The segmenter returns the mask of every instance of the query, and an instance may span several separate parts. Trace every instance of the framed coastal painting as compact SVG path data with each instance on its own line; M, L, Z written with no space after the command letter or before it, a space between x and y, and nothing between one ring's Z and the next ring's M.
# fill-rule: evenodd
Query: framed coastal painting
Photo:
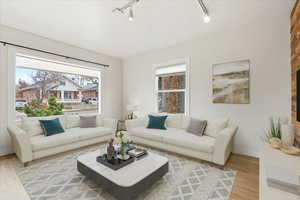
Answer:
M227 63L215 64L213 66L212 84L213 88L213 103L228 104L249 104L250 102L250 60L243 60L239 61L231 62Z

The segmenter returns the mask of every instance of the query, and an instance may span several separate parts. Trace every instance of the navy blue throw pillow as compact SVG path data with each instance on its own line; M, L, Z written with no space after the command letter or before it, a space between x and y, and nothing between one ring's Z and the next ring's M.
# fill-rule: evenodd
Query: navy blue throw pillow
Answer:
M39 120L39 121L44 132L45 137L46 136L49 136L61 133L65 132L64 131L64 130L58 118L51 120Z
M157 129L166 130L167 128L165 126L165 122L168 116L156 116L148 115L149 119L149 122L147 128L152 129Z

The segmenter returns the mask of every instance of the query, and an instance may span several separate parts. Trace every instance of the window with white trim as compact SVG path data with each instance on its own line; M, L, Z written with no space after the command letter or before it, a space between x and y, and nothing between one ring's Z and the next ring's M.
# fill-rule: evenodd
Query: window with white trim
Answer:
M157 68L155 72L156 78L155 77L156 87L156 108L157 112L162 113L187 113L187 99L188 95L187 86L187 63L178 63L180 64L170 65L165 67L161 67Z
M56 103L63 105L62 111L58 114L74 114L97 113L101 113L101 103L100 99L101 83L101 71L75 66L70 64L47 60L40 58L17 54L15 58L15 102L16 118L24 116L33 116L56 115L57 113L49 109L49 99L54 98Z

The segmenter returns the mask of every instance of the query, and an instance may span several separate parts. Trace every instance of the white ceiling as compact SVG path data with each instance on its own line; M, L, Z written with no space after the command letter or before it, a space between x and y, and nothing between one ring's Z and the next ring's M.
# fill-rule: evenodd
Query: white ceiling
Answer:
M238 26L266 18L274 17L279 13L284 12L288 14L293 6L294 0L205 0L208 8L211 14L211 23L207 24L203 23L202 16L202 12L196 0L143 0L134 8L135 18L134 22L129 22L126 16L116 13L112 13L113 8L123 6L128 0L0 0L0 23L22 30L98 52L117 57L124 58L136 54L173 45L187 40L234 26Z

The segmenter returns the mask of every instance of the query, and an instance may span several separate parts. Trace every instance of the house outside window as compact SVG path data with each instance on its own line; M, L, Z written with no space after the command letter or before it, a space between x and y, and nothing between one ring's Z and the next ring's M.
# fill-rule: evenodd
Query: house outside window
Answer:
M155 97L156 108L157 112L162 113L185 114L187 114L188 110L188 83L187 62L180 63L158 67L155 71L156 99Z

